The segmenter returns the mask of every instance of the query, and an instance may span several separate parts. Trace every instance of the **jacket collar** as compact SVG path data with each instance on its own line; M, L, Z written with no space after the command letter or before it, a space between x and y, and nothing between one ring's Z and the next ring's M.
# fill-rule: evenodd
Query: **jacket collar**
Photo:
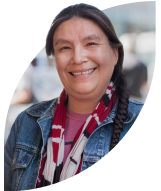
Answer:
M32 116L37 117L44 118L46 116L51 116L49 115L53 116L54 114L55 109L57 101L58 98L48 101L40 102L36 104L33 105L26 110L27 113ZM110 118L110 121L113 122L113 119L116 117L117 111L118 100L117 99L116 103L111 111L109 115L104 121L105 124ZM135 115L128 107L128 113L127 118L124 123L126 124L131 122L135 116ZM111 120L112 118L112 121Z
M118 100L117 98L116 102L109 115L104 121L106 123L109 119L110 117L112 120L113 123L113 120L116 116L117 112ZM125 119L124 124L127 124L131 122L135 116L137 114L133 113L128 107L128 112L126 120Z
M28 108L26 111L29 115L36 117L44 117L46 115L53 115L54 113L57 101L58 98L52 100L36 103L38 104L35 104Z

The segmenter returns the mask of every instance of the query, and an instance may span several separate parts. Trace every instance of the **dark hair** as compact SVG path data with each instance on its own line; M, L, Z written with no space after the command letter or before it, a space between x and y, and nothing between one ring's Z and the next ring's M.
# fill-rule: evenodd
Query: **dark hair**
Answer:
M127 113L128 105L128 100L129 96L126 85L126 81L122 70L123 59L124 55L123 46L117 37L117 36L113 27L113 26L107 16L101 11L97 8L93 6L85 4L77 4L68 7L62 10L56 17L52 23L51 27L48 33L46 41L46 52L48 56L53 55L54 55L53 42L53 36L58 26L65 21L66 21L74 17L82 18L91 20L95 22L104 32L108 38L111 47L117 47L119 55L117 63L115 66L114 71L111 78L111 81L113 81L116 89L116 94L118 99L118 103L117 114L114 120L114 125L112 137L111 141L110 150L119 142L120 133L122 132L123 128L123 122L125 121Z

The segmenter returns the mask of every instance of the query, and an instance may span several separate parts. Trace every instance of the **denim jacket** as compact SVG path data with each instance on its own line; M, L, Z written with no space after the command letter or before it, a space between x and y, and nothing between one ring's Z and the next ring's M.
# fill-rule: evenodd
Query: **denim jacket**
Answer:
M48 138L52 124L52 121L54 113L57 100L55 98L54 100L42 102L35 104L26 110L19 114L12 127L9 137L5 146L4 163L5 174L4 177L4 183L5 191L14 191L21 190L34 189L36 185L40 162L41 162L42 154ZM113 124L113 120L116 116L117 102L116 103L109 115L97 128L92 134L89 139L85 148L83 158L83 162L81 171L83 171L95 163L107 154L109 150L111 140ZM137 101L129 98L128 115L126 121L124 122L123 131L120 135L120 141L124 136L130 128L136 119L143 105L143 103Z

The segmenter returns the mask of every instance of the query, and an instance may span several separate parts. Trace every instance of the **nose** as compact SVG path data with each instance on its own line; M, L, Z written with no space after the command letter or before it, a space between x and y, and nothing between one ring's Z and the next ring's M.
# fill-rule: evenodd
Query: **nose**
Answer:
M81 45L77 45L74 49L72 61L73 64L82 64L82 63L87 61L87 57L86 56L85 51Z

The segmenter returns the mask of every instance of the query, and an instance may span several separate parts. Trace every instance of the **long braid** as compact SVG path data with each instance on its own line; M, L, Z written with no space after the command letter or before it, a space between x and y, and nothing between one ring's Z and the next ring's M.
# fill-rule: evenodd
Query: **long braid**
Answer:
M110 150L112 150L117 144L119 142L120 134L123 130L123 124L127 117L128 108L129 100L129 94L127 89L126 80L124 75L121 71L119 78L119 81L118 85L116 89L116 93L118 98L118 101L117 114L114 120L114 125L112 137L111 141Z

